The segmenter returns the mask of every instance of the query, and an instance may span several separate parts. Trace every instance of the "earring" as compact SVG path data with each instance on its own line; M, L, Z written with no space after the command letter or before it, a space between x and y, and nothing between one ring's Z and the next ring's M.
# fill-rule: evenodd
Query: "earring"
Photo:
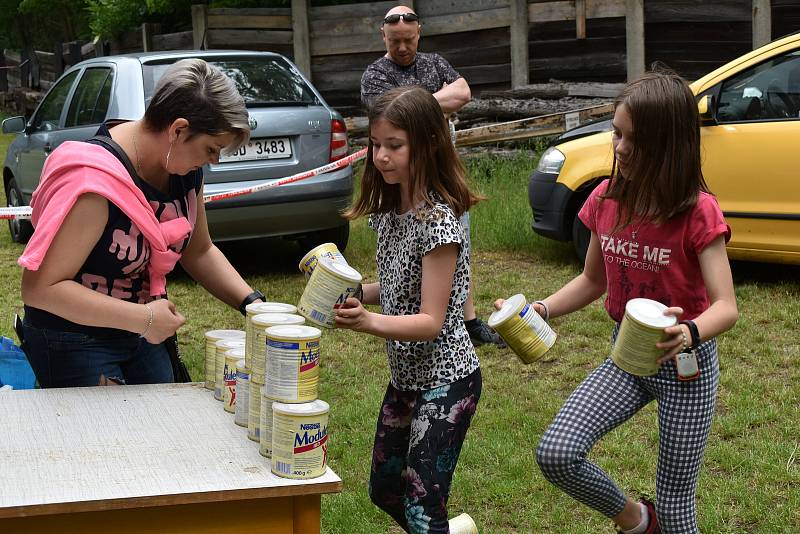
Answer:
M165 169L168 171L169 162L171 154L171 149L172 151L174 141L172 142L171 142L170 146L166 155L166 160Z

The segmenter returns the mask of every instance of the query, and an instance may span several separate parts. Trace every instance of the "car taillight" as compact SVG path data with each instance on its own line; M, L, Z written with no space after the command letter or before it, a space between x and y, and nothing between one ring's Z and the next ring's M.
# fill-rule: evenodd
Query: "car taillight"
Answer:
M349 146L348 148L347 132L345 122L339 119L333 119L331 122L330 160L332 162L343 158L348 155Z

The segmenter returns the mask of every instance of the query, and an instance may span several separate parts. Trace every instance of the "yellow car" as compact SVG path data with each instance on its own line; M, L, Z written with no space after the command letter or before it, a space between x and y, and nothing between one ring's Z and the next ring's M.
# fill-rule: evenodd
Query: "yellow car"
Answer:
M717 198L733 233L727 251L730 258L766 262L800 264L800 32L770 43L724 65L691 84L701 115L703 173L710 190ZM529 200L533 213L532 230L543 236L562 241L573 241L578 256L584 260L590 234L576 214L593 188L610 174L612 161L610 119L582 126L564 133L546 150L529 182Z

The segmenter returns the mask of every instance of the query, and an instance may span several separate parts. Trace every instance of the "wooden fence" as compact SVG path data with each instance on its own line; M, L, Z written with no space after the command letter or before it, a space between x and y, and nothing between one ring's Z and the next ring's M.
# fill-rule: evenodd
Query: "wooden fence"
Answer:
M241 48L278 51L292 58L331 104L347 113L359 109L359 80L365 68L385 51L379 31L381 18L389 8L402 3L414 7L422 20L422 35L419 50L441 53L469 82L476 97L483 90L503 89L553 79L568 81L622 82L643 72L646 65L660 60L691 80L772 39L800 29L800 0L719 0L699 2L695 0L415 0L403 2L388 1L310 8L308 0L292 0L291 8L234 10L193 6L194 46L204 44L210 48Z
M320 7L309 6L309 0L292 0L290 8L210 9L205 5L192 6L192 31L163 35L157 25L149 24L105 46L83 43L59 45L62 53L35 52L26 69L0 69L0 91L3 83L2 73L8 72L8 88L20 83L44 89L76 58L106 53L201 48L271 50L291 57L331 104L347 114L359 112L359 79L367 66L385 52L379 31L381 18L388 9L401 3L415 7L423 26L419 50L440 52L469 82L476 97L484 90L496 90L555 79L566 81L624 82L655 61L662 61L691 80L767 41L800 29L800 0L719 0L699 2L695 0L430 0L388 1ZM6 51L5 64L12 67L24 63L24 54Z

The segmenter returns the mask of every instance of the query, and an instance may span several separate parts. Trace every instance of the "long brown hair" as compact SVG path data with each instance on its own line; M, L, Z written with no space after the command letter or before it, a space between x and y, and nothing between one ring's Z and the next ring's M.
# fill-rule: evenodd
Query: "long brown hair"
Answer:
M388 91L376 99L368 114L370 127L379 119L383 119L407 133L409 142L410 199L421 198L429 207L434 204L430 193L435 193L459 216L483 198L470 192L465 180L465 170L453 146L442 110L435 98L425 89L419 86L403 86ZM387 184L373 162L373 144L370 138L359 197L343 215L350 220L366 214L398 211L401 207L401 192L399 184Z
M694 95L685 80L666 68L656 65L652 71L629 83L615 100L615 109L624 104L629 112L633 126L633 150L623 178L614 155L611 180L604 198L618 200L616 231L636 220L646 219L658 225L694 206L700 191L709 192L701 171L700 130L698 110Z

